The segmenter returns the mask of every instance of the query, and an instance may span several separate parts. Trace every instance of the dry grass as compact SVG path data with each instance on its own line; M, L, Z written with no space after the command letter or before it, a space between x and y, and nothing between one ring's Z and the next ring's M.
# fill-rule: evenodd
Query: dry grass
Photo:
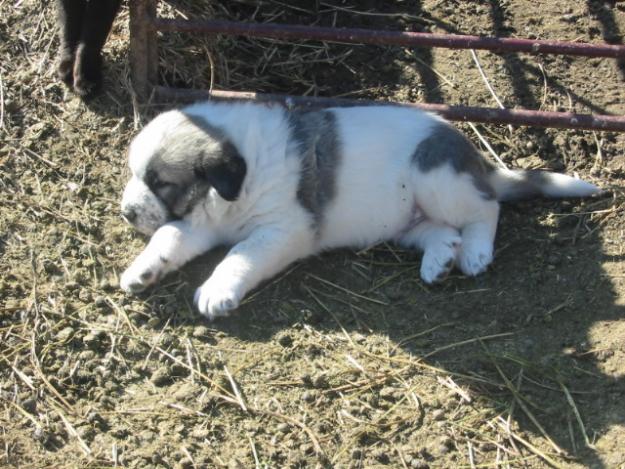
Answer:
M504 211L496 261L491 272L475 280L454 276L442 286L426 287L418 279L419 256L387 244L353 252L331 252L296 265L252 294L235 317L211 325L199 319L188 301L194 288L220 255L204 257L142 298L128 298L117 290L118 273L145 243L117 217L118 201L126 176L125 153L129 139L155 109L133 103L127 61L127 11L121 13L106 49L107 73L104 96L85 104L73 97L53 78L55 39L52 2L0 2L0 117L0 442L0 464L21 467L494 467L616 467L623 462L624 426L623 278L623 136L475 126L477 134L506 165L565 169L612 187L612 196L590 201L522 204ZM168 85L386 99L490 103L495 95L505 106L536 103L536 107L588 109L589 103L623 113L622 86L605 62L479 55L479 71L469 52L428 52L341 44L222 38L193 38L174 34L161 36L161 81ZM161 15L175 17L206 15L231 19L435 31L492 32L493 13L484 5L469 1L377 2L375 10L355 2L184 1L161 4ZM544 7L565 13L528 16L529 0L504 10L503 18L518 32L565 38L571 26L561 15L580 15L576 24L594 26L602 17L583 16L585 6L554 0ZM585 70L600 70L601 93L591 90ZM624 29L623 8L615 9L615 23Z

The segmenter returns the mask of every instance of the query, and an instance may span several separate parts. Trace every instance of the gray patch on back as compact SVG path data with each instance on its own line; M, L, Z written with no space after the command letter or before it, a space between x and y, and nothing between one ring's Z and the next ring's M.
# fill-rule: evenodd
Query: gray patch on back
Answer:
M336 125L336 116L330 111L296 111L289 114L291 129L289 138L290 144L294 144L301 161L301 172L297 195L299 203L312 214L317 228L322 222L324 209L335 196L336 190L336 178L337 168L340 163L340 145Z
M484 198L488 200L496 199L495 192L489 182L488 177L493 168L482 156L472 143L465 136L452 126L444 123L437 123L432 129L430 135L419 143L412 156L412 160L422 172L427 172L448 163L458 173L468 173L472 178L476 189L481 192Z

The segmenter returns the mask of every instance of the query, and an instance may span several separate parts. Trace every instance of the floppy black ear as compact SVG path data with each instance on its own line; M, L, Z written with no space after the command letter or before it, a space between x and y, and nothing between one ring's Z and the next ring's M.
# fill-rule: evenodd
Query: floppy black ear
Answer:
M233 144L227 140L220 143L220 149L216 151L214 150L209 153L202 154L195 169L196 176L206 181L215 188L218 193L224 200L232 202L238 198L246 173L247 167L243 158Z

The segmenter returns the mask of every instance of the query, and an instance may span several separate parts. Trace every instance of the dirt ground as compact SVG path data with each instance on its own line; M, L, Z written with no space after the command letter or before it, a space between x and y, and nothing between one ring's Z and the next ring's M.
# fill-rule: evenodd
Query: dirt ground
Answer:
M503 207L493 267L476 279L456 274L439 286L425 286L418 277L420 255L385 244L357 252L342 250L305 260L259 288L231 318L208 324L192 308L191 297L225 251L205 255L139 298L126 296L118 289L118 276L147 241L120 220L119 201L128 173L125 164L128 142L157 107L133 102L129 78L127 8L120 13L105 51L106 77L103 95L84 104L54 78L56 44L53 1L0 0L0 466L15 467L336 468L564 467L625 468L625 381L624 134L482 126L478 130L510 167L543 168L576 173L608 190L604 196L587 200L531 201ZM197 38L169 33L160 37L160 81L168 85L225 89L496 106L469 52L233 38ZM601 42L620 42L625 28L625 2L585 0L406 0L394 2L342 0L281 2L277 0L181 1L162 2L161 15L179 17L213 16L232 19ZM477 53L490 84L506 107L625 114L625 66L613 60ZM459 126L478 144L477 134L467 125Z

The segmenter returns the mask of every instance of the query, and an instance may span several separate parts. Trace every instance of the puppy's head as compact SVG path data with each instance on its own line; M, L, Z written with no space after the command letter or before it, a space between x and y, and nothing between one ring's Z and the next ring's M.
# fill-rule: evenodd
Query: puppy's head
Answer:
M183 111L169 111L155 118L137 135L131 144L129 154L129 164L132 174L123 195L121 207L123 217L138 230L150 235L166 222L184 218L212 191L224 200L230 202L237 199L246 173L246 163L234 145L219 128L213 126L200 117L188 114Z

